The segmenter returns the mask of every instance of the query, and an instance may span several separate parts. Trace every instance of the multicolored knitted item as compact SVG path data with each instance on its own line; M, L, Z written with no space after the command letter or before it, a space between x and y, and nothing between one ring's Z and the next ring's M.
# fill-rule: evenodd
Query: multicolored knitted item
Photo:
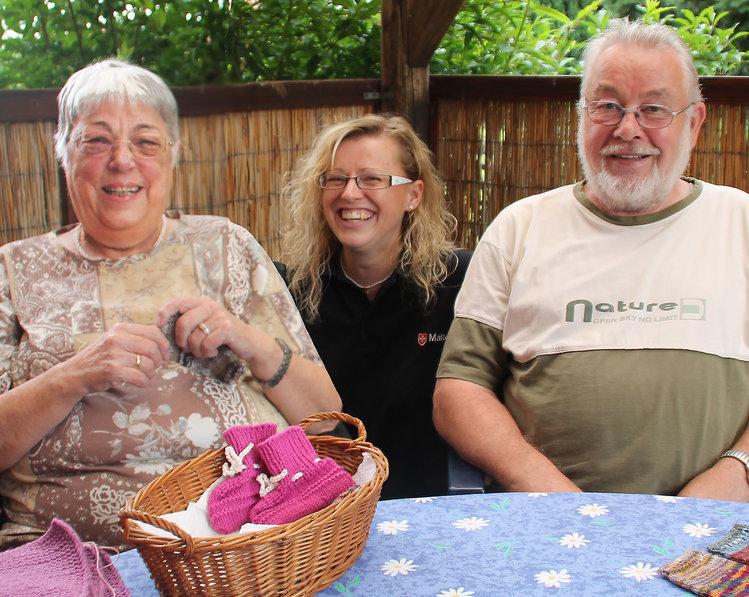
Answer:
M732 554L729 559L745 564L749 564L749 547L746 547Z
M660 573L673 583L701 596L710 597L732 597L749 596L749 566L708 553L690 549L673 562L660 568Z
M211 526L219 533L228 534L238 531L242 525L250 521L250 512L258 499L260 487L257 481L257 475L266 471L265 467L257 455L256 446L275 434L277 426L273 423L263 423L254 425L242 425L230 427L223 433L228 445L225 450L227 461L223 466L223 475L227 477L214 488L208 499L208 512Z
M742 563L749 564L749 525L741 524L735 524L730 531L728 535L719 541L707 547L708 552Z
M353 478L344 468L331 458L320 459L303 429L298 426L291 426L257 446L258 458L262 459L268 471L267 475L257 477L261 484L260 497L250 513L250 521L257 524L282 524L292 522L332 504L344 492L354 486Z

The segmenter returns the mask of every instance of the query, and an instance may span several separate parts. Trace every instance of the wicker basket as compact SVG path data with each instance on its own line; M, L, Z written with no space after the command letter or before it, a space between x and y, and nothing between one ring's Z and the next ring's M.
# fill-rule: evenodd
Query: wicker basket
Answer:
M320 457L331 457L353 475L366 452L370 454L376 465L375 475L368 483L329 506L294 522L255 532L204 538L191 537L159 515L185 510L189 502L195 502L220 475L225 453L222 449L209 451L172 469L142 488L120 511L119 516L125 540L137 548L162 595L261 596L283 595L288 597L314 595L338 578L353 564L363 551L383 484L388 474L388 463L382 452L366 441L366 433L361 420L338 412L313 415L299 424L304 428L318 421L340 420L355 426L358 432L355 440L329 436L310 436L311 441ZM141 521L168 531L177 537L171 538L151 533L134 521Z

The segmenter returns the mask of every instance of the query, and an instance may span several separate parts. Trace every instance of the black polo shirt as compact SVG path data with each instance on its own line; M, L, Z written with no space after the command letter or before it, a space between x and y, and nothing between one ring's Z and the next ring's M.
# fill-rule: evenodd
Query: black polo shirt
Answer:
M387 456L390 466L390 475L381 492L384 499L445 494L447 486L446 447L434 428L432 421L432 401L436 371L446 336L453 318L454 303L470 257L470 251L457 251L457 267L445 283L436 289L437 299L426 312L420 305L416 293L395 273L381 288L371 303L365 293L346 278L335 260L325 278L319 321L307 325L310 335L342 399L344 411L362 420L367 430L368 439Z

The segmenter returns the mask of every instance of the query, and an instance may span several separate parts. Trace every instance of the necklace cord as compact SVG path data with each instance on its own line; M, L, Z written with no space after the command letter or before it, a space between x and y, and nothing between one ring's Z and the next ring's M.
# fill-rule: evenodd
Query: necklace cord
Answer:
M370 285L362 285L357 282L349 276L345 269L341 259L340 264L341 270L346 278L361 290L367 291L383 283L389 279L393 275L395 268L383 279L374 283Z

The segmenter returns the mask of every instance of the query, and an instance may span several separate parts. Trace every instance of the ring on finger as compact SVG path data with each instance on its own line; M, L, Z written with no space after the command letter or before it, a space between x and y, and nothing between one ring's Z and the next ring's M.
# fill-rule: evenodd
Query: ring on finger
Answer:
M198 328L202 331L205 336L209 335L211 332L210 328L203 323L199 323L201 324L198 324Z
M139 369L140 366L142 361L142 357L141 355L136 353L135 358L135 368Z

